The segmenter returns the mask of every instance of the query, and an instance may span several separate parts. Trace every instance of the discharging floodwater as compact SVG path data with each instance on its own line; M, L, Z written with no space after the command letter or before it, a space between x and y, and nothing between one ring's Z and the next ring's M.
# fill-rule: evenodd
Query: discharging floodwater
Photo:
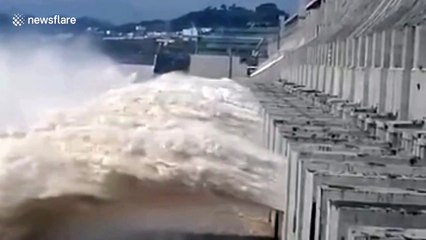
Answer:
M41 94L40 101L25 101L25 108L19 108L24 114L28 108L38 112L27 117L24 128L18 124L4 129L0 142L0 218L0 235L12 240L19 239L27 235L30 240L64 239L61 234L71 234L72 239L102 239L115 226L130 234L135 229L152 230L161 225L161 229L193 232L197 229L205 229L204 233L245 234L265 233L264 223L258 224L257 220L267 218L267 211L254 202L265 204L276 203L282 196L277 178L282 162L261 146L261 120L258 115L259 105L248 89L228 79L208 79L173 73L131 85L136 75L119 73L113 65L108 68L99 68L98 75L85 66L73 78L78 79L96 76L95 84L76 81L71 89L77 93L89 89L94 91L74 96L59 93L52 86L38 87L56 94L51 100L49 94ZM11 68L4 61L0 68L10 73ZM102 229L94 233L91 229L99 229L99 219L105 220ZM63 81L60 74L47 82ZM26 94L37 92L32 87L25 87ZM102 84L102 76L114 84ZM13 80L5 83L13 90ZM38 70L46 70L46 66L38 66ZM8 75L10 80L17 75ZM51 228L56 230L47 235ZM34 233L28 229L38 229ZM14 101L22 105L22 101Z

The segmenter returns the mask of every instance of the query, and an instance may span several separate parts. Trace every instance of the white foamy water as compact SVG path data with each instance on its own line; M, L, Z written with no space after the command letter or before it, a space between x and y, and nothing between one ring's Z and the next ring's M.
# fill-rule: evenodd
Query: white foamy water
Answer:
M178 74L168 74L153 80L109 91L80 107L53 114L36 126L23 137L3 137L0 142L0 204L15 204L27 198L56 196L69 193L80 193L96 195L105 194L104 184L105 178L110 172L116 172L156 181L173 180L187 184L220 189L225 192L264 200L268 195L273 199L276 192L276 169L277 159L260 146L260 119L258 115L258 105L249 90L228 79L217 80L186 76Z
M282 188L277 182L277 176L281 165L280 160L261 147L261 120L258 115L259 105L248 89L229 79L208 79L173 73L149 80L144 77L151 75L151 69L119 66L86 46L35 46L7 44L0 47L0 168L0 207L9 207L31 198L42 198L70 194L87 194L97 196L110 196L114 194L108 183L111 172L160 182L177 182L196 187L203 187L253 199L269 204L278 203L281 196L277 191ZM139 80L147 79L138 84L129 84L136 79L136 70Z

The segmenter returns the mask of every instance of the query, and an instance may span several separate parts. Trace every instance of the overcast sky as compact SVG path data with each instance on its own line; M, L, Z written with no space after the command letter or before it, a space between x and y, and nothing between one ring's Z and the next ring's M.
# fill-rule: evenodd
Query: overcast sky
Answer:
M0 12L29 14L36 15L45 15L60 14L79 17L84 16L94 17L110 21L114 23L122 23L131 21L135 21L151 19L170 19L183 14L189 11L202 9L208 6L219 6L223 3L230 5L234 3L241 6L252 8L262 3L269 2L276 3L280 8L292 13L296 7L297 0L0 0Z

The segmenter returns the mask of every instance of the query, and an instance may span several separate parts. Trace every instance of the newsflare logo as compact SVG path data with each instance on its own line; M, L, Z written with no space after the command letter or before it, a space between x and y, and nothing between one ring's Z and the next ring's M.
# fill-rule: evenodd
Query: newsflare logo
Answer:
M25 16L24 16L21 14L14 14L12 18L12 24L17 27L19 26L23 26L25 23Z
M66 25L70 24L72 25L76 24L77 21L76 17L63 17L59 15L56 15L48 17L27 17L22 14L14 14L12 17L12 24L17 27L20 27L26 24L29 25Z

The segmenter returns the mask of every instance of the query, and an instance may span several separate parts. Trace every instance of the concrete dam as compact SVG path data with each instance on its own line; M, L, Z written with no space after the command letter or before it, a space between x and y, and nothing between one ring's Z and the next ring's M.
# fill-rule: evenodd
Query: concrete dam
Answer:
M264 145L271 151L284 157L288 167L284 175L287 195L282 201L282 211L278 211L280 239L289 240L426 239L426 128L425 124L426 74L424 70L426 63L426 0L314 0L302 2L299 12L284 23L279 43L272 41L271 46L280 46L250 79L245 80L263 105L262 115L264 120Z

